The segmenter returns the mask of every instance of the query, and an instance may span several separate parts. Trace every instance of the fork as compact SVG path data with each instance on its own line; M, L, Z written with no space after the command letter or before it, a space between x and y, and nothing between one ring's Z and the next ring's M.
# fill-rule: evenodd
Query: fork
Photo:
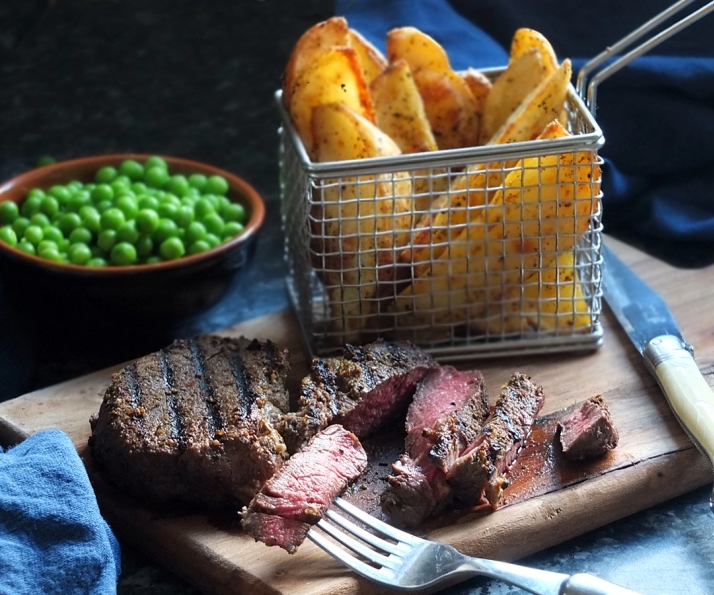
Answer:
M445 584L453 584L478 575L500 580L536 595L638 595L633 591L620 587L589 574L582 573L571 575L535 569L508 563L466 556L451 546L419 538L386 524L339 497L332 504L390 541L384 539L350 521L347 517L330 508L325 515L308 533L308 538L330 555L357 573L375 582L402 590L418 590ZM345 549L336 545L335 540L357 554L358 558ZM326 534L334 539L327 539Z

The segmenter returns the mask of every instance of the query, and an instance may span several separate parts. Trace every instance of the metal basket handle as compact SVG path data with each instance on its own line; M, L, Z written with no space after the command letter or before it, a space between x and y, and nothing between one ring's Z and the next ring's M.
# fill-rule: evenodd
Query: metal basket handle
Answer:
M576 90L587 106L594 118L596 109L597 88L599 84L638 57L646 53L667 39L714 10L714 0L709 2L698 10L683 18L612 62L591 77L588 83L588 75L623 50L663 23L672 16L695 0L680 0L590 60L579 71L576 84Z

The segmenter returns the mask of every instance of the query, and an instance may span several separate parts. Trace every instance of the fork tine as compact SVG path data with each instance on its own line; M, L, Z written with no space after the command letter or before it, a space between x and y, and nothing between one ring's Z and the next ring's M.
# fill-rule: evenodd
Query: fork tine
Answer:
M389 568L393 568L401 562L401 558L396 562L390 559L386 556L366 546L361 542L354 539L347 533L341 531L323 519L317 523L317 526L331 536L335 540L353 551L364 558L376 564Z
M344 517L329 509L326 513L326 517L349 532L378 549L385 551L389 553L398 555L404 553L404 547L401 548L394 544L386 541L356 525Z
M421 539L385 523L361 510L340 497L338 497L332 502L338 507L371 528L395 540L410 544L414 544L422 541Z
M394 575L389 569L377 569L359 560L342 548L334 547L334 544L319 533L313 527L308 533L307 537L327 553L355 572L373 581L381 583L392 584Z

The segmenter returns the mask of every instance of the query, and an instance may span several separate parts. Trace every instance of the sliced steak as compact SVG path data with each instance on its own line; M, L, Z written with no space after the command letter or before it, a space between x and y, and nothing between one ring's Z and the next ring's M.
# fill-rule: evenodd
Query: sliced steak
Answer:
M455 462L459 456L478 436L490 411L482 373L477 370L459 371L449 365L430 372L419 384L407 413L405 446L407 451L392 467L392 474L388 479L388 485L381 497L382 507L394 523L407 526L416 526L438 511L451 500L451 491L446 481L445 473Z
M115 374L106 392L98 414L90 420L92 431L89 443L94 458L102 465L113 482L137 497L158 503L181 501L212 508L237 507L250 501L264 482L280 468L287 457L286 445L274 425L289 407L285 381L289 366L289 353L269 341L204 336L196 339L177 341L160 351L138 359Z
M542 387L535 386L527 376L516 372L503 388L492 413L486 422L480 435L461 455L447 471L447 480L457 498L470 505L476 505L482 503L484 499L494 508L497 504L503 490L507 485L506 475L509 467L523 444L530 434L534 421L544 402L544 395Z
M431 370L439 366L429 354L408 343L380 341L360 347L345 345L342 357L313 360L310 374L302 380L298 411L286 415L279 428L291 452L295 452L316 433L331 423L339 423L362 439L399 415L404 413L419 381Z
M619 440L619 434L613 423L608 406L602 396L598 395L587 400L578 408L558 421L560 440L563 452L568 459L577 460L599 456L615 448Z
M264 484L261 490L243 510L242 527L248 534L270 546L279 546L293 554L304 540L311 526L319 521L331 503L367 466L367 455L356 436L339 425L331 425L314 436L304 448L291 456L281 470Z

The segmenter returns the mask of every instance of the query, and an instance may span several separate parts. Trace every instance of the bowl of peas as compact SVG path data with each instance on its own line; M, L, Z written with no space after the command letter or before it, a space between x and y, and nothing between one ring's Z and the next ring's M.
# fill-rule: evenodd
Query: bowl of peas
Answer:
M240 177L203 163L164 156L132 154L88 157L38 167L0 185L0 278L10 299L44 309L50 308L56 316L88 318L93 325L98 318L122 321L176 322L202 312L220 300L252 257L256 238L264 220L265 206L258 192Z

